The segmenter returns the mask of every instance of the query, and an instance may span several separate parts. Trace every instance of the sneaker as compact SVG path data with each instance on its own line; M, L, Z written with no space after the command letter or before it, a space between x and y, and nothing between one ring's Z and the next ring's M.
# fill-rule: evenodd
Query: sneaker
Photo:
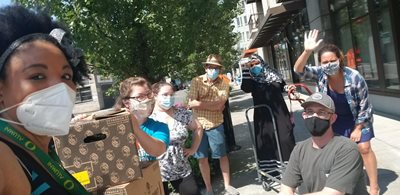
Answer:
M223 192L224 195L240 195L239 191L235 188L232 186L228 186Z

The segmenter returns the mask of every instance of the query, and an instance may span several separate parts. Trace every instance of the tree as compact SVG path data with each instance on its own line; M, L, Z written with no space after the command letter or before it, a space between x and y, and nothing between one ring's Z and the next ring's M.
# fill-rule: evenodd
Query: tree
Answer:
M158 81L165 76L169 76L186 80L204 72L201 62L205 60L207 55L211 53L222 54L226 68L228 71L238 53L232 48L238 38L233 32L232 20L237 14L237 0L206 0L202 1L194 0L179 1L175 0L155 0L149 1L127 0L109 0L105 1L91 0L15 0L19 3L30 8L44 10L68 26L76 41L78 46L84 49L88 62L94 66L94 70L99 74L112 77L117 82L130 76L138 75L147 77L152 81Z

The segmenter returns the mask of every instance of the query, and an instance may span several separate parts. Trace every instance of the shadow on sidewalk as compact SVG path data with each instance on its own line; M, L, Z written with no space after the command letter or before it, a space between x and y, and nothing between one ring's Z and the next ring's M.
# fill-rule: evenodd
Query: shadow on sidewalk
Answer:
M378 168L378 181L380 189L380 194L384 194L388 189L389 184L396 180L399 177L397 173L391 170ZM365 177L367 177L367 175L365 172Z
M232 91L231 89L230 96L233 97L239 95L245 94L245 92L240 89L233 89Z
M241 146L241 150L230 152L229 156L231 175L231 185L237 188L250 185L252 184L256 184L260 185L261 183L257 181L257 176L255 164L254 155L249 133L246 129L248 129L247 123L235 124L234 129L239 129L243 131L240 133L236 132L235 136L236 138L236 143ZM213 187L217 195L224 190L222 175L219 169L212 178L213 182ZM217 166L220 164L215 164L213 165ZM215 162L218 163L218 161Z
M243 118L244 116L244 111L251 106L253 106L253 102L252 99L245 99L241 101L239 101L237 100L244 97L242 96L236 96L235 99L231 98L230 101L230 107L231 113L234 112L243 112Z

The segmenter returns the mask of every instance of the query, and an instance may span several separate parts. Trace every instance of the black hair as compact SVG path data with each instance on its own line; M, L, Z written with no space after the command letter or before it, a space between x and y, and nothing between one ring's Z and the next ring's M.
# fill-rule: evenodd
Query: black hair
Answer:
M17 5L10 5L12 6L0 7L0 57L8 49L13 42L22 37L33 34L40 33L45 34L49 34L53 29L58 28L63 29L66 33L65 37L70 38L71 35L67 29L59 23L55 21L49 16L40 11L36 10L30 10L21 6ZM77 84L81 84L84 77L88 78L88 68L83 56L78 58L80 62L75 66L73 66L70 60L71 56L68 56L66 51L61 47L53 41L48 38L41 37L40 39L52 43L58 47L64 54L69 62L73 71L73 81ZM18 47L15 51L10 54L3 64L0 64L0 80L4 80L6 77L6 70L9 63L8 60L14 54L18 52ZM37 36L22 43L22 44L30 42L39 39Z

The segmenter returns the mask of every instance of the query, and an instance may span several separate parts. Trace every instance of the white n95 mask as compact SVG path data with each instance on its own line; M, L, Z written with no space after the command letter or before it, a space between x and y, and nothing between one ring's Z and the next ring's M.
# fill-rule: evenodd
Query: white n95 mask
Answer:
M58 136L67 135L69 132L69 124L71 120L72 112L76 96L76 92L63 82L50 87L37 91L26 96L22 102L18 104L0 111L0 113L4 112L14 107L18 106L16 111L17 117L21 123L1 118L0 119L11 123L22 125L30 132L37 135L50 136Z

